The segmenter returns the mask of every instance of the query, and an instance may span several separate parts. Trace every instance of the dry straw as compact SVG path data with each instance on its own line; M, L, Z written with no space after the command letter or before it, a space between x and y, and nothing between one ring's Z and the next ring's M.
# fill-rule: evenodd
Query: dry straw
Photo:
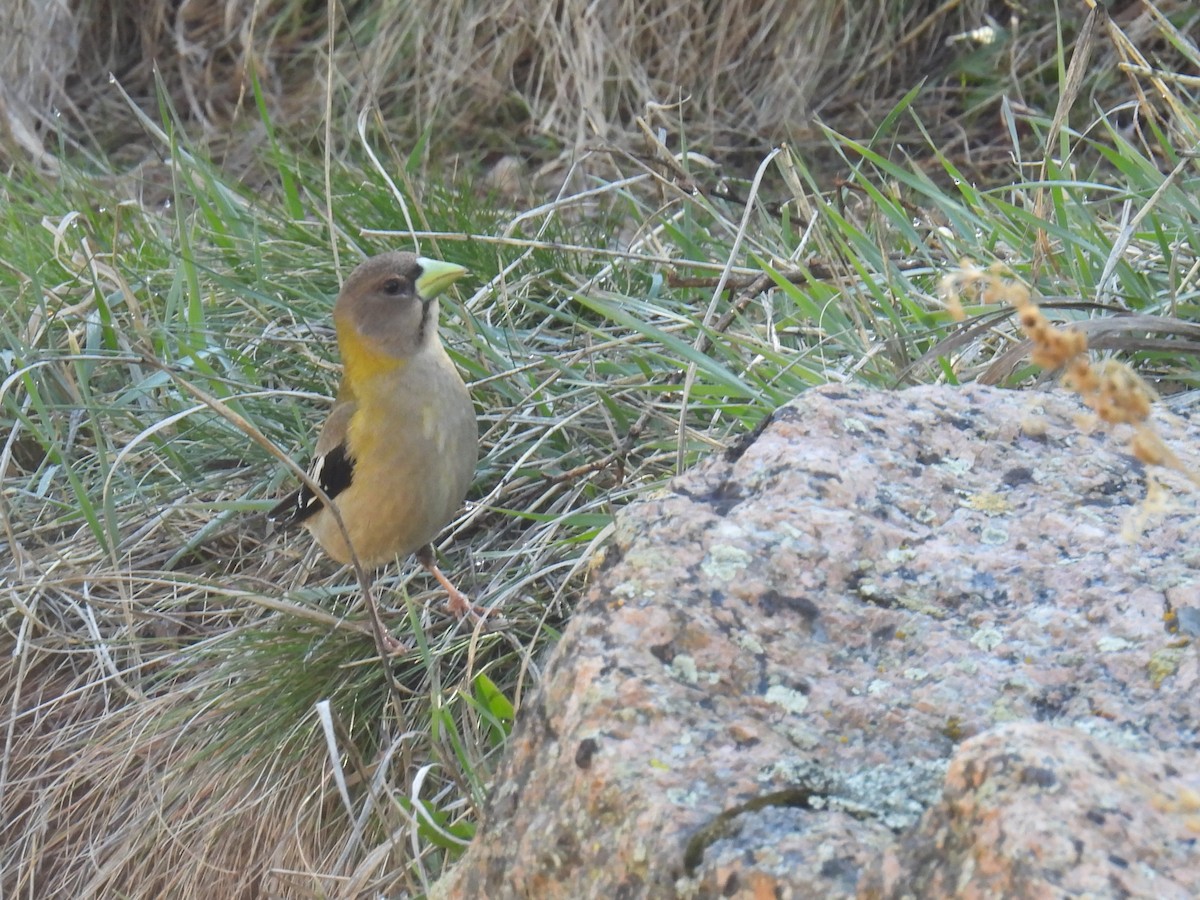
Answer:
M66 3L0 2L0 33L14 37L0 56L0 139L51 168L55 164L57 135L89 133L100 147L119 148L130 135L113 132L133 125L109 82L110 74L153 111L157 78L184 119L230 153L240 153L234 124L255 125L253 75L279 128L317 135L328 106L334 140L350 139L358 111L371 107L386 130L419 135L429 126L457 147L479 146L503 150L543 138L573 148L627 134L634 118L652 108L681 103L688 137L709 147L753 147L807 133L814 114L840 118L886 108L898 93L922 78L949 36L977 26L987 5L981 0L948 3L752 0L718 3L696 0L470 4L424 0L388 0L375 4L264 4L256 0L168 3L156 0L109 4L78 0Z

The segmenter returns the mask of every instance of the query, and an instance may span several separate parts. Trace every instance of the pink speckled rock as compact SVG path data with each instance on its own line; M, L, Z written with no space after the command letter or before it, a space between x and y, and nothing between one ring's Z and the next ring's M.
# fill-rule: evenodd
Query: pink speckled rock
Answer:
M1193 754L1152 749L1124 750L1074 729L1022 722L1001 726L963 744L951 759L943 799L874 866L860 889L864 898L1015 898L1112 897L1193 900L1200 894L1196 841L1200 841L1200 776Z
M1192 632L1200 613L1200 520L1196 491L1168 472L1169 503L1147 507L1144 471L1125 452L1119 435L1078 430L1079 405L1068 395L925 387L896 394L832 386L810 392L778 411L756 440L673 481L668 492L623 511L608 559L546 667L540 693L523 709L476 841L433 895L460 898L715 897L1059 897L1074 889L1098 897L1137 896L1148 884L1200 897L1200 855L1189 798L1197 786L1200 670ZM1167 443L1196 469L1200 414L1157 417ZM1183 797L1178 810L1152 797Z

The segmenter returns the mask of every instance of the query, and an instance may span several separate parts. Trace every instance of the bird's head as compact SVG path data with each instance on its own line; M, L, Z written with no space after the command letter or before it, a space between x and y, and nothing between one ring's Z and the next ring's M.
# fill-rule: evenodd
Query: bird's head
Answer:
M393 251L367 259L355 268L343 286L335 303L333 313L340 339L356 340L372 351L398 359L408 358L435 337L438 315L437 297L451 284L467 272L463 266L418 256L406 251Z

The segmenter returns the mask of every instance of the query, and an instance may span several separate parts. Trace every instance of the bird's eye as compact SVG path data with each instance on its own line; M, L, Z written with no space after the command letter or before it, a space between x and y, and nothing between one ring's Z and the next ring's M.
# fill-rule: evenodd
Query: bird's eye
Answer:
M399 278L389 278L382 286L383 292L388 295L395 296L401 294L404 289L404 281Z

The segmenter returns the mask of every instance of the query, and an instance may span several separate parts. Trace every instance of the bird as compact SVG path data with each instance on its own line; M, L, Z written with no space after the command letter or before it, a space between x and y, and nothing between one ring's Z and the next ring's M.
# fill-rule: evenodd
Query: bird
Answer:
M343 369L339 391L316 443L308 474L335 506L342 522L306 484L279 501L266 516L282 527L304 525L327 555L343 565L356 560L370 570L412 554L447 592L449 610L460 618L474 607L436 565L431 541L461 508L474 477L478 451L478 426L471 395L438 335L439 295L468 271L460 265L393 250L365 259L349 274L334 303L333 318Z

